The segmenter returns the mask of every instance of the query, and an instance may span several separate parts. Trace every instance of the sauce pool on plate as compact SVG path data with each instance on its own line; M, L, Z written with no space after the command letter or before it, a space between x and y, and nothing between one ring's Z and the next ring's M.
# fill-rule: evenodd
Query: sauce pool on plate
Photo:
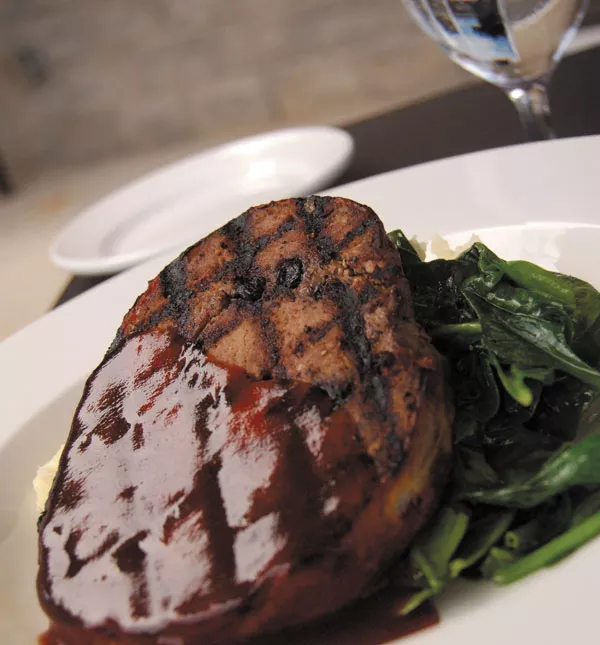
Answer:
M368 598L364 599L328 618L293 629L247 641L246 645L309 645L382 645L438 624L439 616L432 603L425 603L408 616L400 616L398 612L406 599L406 592L389 586ZM54 628L50 629L39 637L38 645L63 645Z

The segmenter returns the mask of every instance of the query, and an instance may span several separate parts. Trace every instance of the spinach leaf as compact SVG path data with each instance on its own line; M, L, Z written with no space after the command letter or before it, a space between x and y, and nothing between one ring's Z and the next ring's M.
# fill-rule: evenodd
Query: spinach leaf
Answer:
M573 441L577 436L581 437L598 427L595 411L600 412L600 401L595 402L597 391L573 377L563 374L552 383L541 389L539 402L529 425L530 429L556 438L563 441Z
M415 591L404 605L401 611L402 616L408 614L429 598L442 592L449 583L485 557L489 550L497 543L513 520L514 512L509 510L492 510L470 525L471 511L465 506L451 505L442 508L437 516L427 529L417 540L410 552L410 560L413 572L412 581Z
M577 356L568 344L568 313L553 304L536 303L530 295L524 295L521 290L504 288L492 293L482 293L476 283L472 281L463 286L463 292L477 313L482 326L482 342L485 348L496 356L500 363L514 364L521 369L539 368L545 371L559 369L596 388L600 388L600 373Z
M596 513L600 512L600 490L585 496L574 506L571 521L572 525L576 526L589 517L590 517Z
M464 570L474 565L485 557L488 552L503 536L513 521L515 513L511 509L491 512L470 526L455 555L449 565L450 578L458 577Z
M465 446L457 446L455 450L455 461L453 471L454 488L456 492L455 497L460 498L462 492L466 490L478 490L481 488L489 488L503 484L498 475L488 462L482 450L470 448Z
M538 548L571 527L572 519L572 507L571 500L568 494L562 494L550 500L534 510L530 519L506 532L503 540L505 548L516 554L526 554Z
M567 531L533 552L523 557L496 567L494 571L489 572L489 577L497 584L503 585L514 582L542 568L556 563L596 536L600 534L600 513L595 513L575 525Z
M439 593L446 585L450 578L449 566L451 557L465 535L469 522L469 512L466 507L459 505L443 507L434 519L417 538L410 551L409 556L412 573L412 584L416 591L406 602L401 611L403 615L408 614L430 597Z
M499 389L491 365L485 353L476 347L458 351L451 349L444 352L451 368L451 381L454 385L454 395L456 410L454 428L454 439L457 444L478 441L481 434L481 430L499 411L501 399Z
M504 268L506 275L519 285L549 300L560 303L573 315L575 351L587 361L598 367L600 342L600 293L585 281L569 276L545 270L531 263L523 261L506 262Z
M600 486L600 432L596 432L575 443L567 444L536 468L531 468L531 464L521 472L519 477L509 484L495 487L474 489L463 492L462 497L469 501L515 508L532 508L565 491L574 486Z
M506 549L500 547L494 546L489 551L480 568L481 576L487 579L493 579L496 573L518 560L518 557L514 553Z
M412 264L420 264L422 261L418 253L401 229L397 229L387 233L388 237L399 251L401 256L402 263L405 269Z
M406 276L411 286L416 320L429 332L440 325L463 323L475 320L475 314L460 292L460 288L465 279L478 271L477 258L466 255L456 260L435 260L431 262L422 262L407 238L399 229L388 234L388 235L399 251Z
M446 499L450 499L418 537L410 551L411 582L416 592L402 611L406 613L442 590L456 577L475 573L503 585L561 559L600 532L600 316L600 293L582 280L545 270L528 262L503 260L479 242L455 259L423 262L401 231L392 236L400 252L413 295L415 316L449 364L456 413L454 425L455 463Z

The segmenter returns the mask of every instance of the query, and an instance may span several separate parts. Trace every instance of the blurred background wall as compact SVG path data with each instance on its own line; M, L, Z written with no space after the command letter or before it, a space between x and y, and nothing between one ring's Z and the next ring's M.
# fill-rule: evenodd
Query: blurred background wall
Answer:
M261 130L299 123L344 123L469 82L474 79L453 64L414 26L399 0L0 0L0 150L18 185L52 168L84 164L192 142L200 147Z

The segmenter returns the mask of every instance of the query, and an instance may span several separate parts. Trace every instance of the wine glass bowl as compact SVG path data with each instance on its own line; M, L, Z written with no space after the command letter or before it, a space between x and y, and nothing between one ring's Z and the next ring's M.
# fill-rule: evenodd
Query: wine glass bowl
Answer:
M551 75L582 20L587 6L586 0L403 0L408 10L428 36L435 40L452 60L470 72L503 89L516 107L523 125L526 139L533 140L550 138L554 136L549 124L549 109L546 91Z

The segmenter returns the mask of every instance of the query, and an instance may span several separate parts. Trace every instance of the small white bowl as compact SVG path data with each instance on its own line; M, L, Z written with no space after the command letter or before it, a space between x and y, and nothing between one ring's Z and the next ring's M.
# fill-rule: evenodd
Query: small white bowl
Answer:
M74 274L95 275L115 273L167 250L187 246L213 230L215 221L233 218L251 206L276 199L306 195L324 188L343 172L352 157L354 146L351 136L345 131L331 127L320 126L283 129L234 141L183 159L152 172L117 190L78 214L57 237L50 250L51 261Z

